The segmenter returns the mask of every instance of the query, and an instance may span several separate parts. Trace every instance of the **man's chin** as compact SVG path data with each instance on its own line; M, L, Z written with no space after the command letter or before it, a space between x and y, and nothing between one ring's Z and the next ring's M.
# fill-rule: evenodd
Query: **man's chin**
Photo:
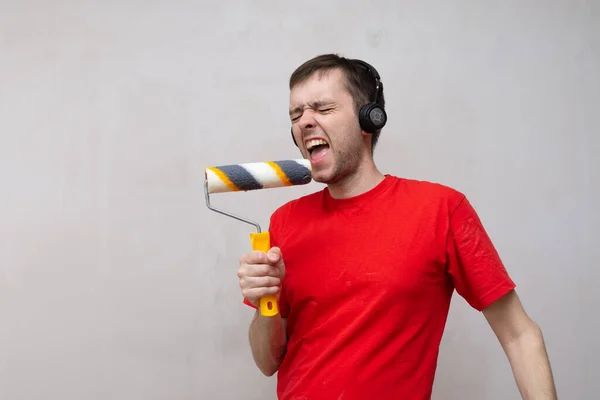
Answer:
M339 180L337 174L333 171L329 170L327 171L323 171L313 172L313 176L312 177L313 181L324 184L328 185L331 184L335 184Z
M319 172L317 173L313 173L312 178L313 181L324 184L328 184L332 182L332 177L329 173Z

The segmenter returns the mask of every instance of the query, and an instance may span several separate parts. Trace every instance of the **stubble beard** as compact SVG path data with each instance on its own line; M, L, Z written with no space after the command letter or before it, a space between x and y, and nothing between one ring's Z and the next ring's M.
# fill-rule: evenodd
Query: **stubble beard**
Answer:
M330 185L336 185L342 183L347 180L359 171L361 161L362 153L361 154L362 149L361 144L357 141L352 141L343 150L339 151L331 149L334 162L332 170L328 177L321 179L323 183Z

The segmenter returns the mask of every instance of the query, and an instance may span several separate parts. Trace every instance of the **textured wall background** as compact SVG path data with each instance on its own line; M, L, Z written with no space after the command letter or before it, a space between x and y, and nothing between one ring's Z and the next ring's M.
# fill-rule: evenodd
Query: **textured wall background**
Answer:
M289 136L287 77L299 63L322 52L335 52L368 60L379 69L385 85L390 119L375 156L383 172L446 183L466 193L474 203L505 261L529 313L543 326L561 399L593 400L600 390L598 305L600 205L599 173L600 83L600 5L589 1L373 1L294 2L256 1L18 1L2 0L0 12L0 400L274 399L275 378L265 379L254 366L247 343L247 327L253 311L242 305L236 274L239 256L249 249L249 226L208 211L204 202L202 180L206 165L298 157ZM456 296L440 355L434 398L447 400L518 399L508 362L481 315ZM214 197L215 205L259 220L265 227L274 208L291 198L322 188L314 183L305 187Z

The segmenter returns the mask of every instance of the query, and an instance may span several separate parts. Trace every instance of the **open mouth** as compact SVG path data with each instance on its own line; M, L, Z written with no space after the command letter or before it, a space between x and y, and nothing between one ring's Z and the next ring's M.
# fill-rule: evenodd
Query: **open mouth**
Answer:
M306 142L306 147L310 155L313 160L322 158L327 152L329 148L329 144L325 140L321 139L314 139Z

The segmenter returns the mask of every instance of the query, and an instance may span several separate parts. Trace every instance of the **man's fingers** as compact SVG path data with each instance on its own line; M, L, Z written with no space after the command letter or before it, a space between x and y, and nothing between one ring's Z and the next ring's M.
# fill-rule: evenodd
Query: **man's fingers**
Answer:
M267 257L270 263L276 266L279 271L282 280L285 275L285 266L280 248L276 247L272 247L267 254Z
M239 283L244 297L253 302L264 296L279 293L281 285L285 275L285 269L280 248L274 247L267 252L257 251L251 251L243 255L240 259L240 266L238 270Z
M267 253L267 257L269 262L275 264L281 262L281 250L277 247L272 247Z
M262 288L278 286L281 284L281 280L278 277L268 276L253 277L247 276L241 284L248 288Z
M280 274L278 269L272 265L266 264L259 264L257 265L247 265L242 268L241 276L242 275L253 277L262 277L264 276L279 277Z
M243 255L239 262L242 264L268 264L269 262L267 255L264 251L253 250Z
M240 259L240 265L245 264L251 265L260 264L270 264L276 266L280 268L283 263L282 255L281 250L277 247L273 247L267 252L253 250L243 255Z

